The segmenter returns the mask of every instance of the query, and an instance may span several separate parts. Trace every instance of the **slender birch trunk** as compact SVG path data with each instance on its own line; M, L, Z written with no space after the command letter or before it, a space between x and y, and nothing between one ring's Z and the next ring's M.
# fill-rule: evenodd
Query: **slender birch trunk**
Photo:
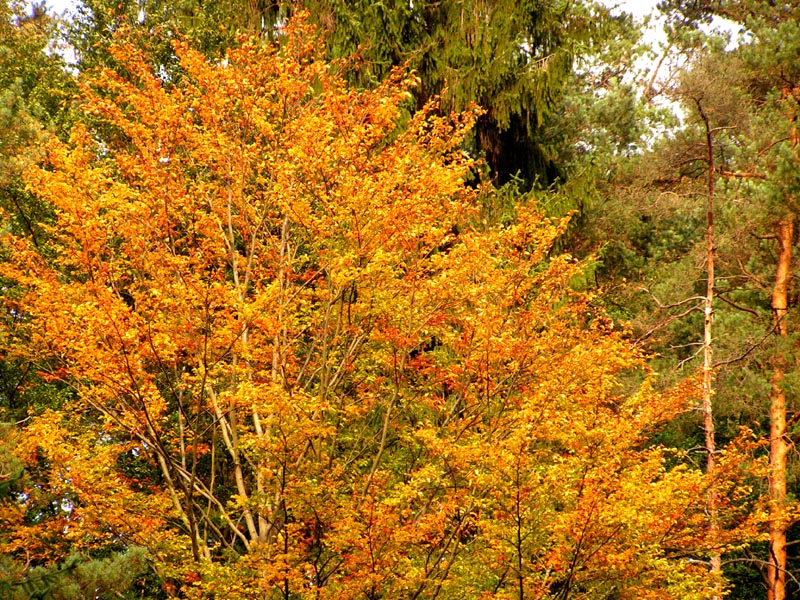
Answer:
M716 172L713 148L713 135L709 119L700 101L695 100L699 112L705 127L708 170L707 189L707 227L706 244L707 288L704 303L703 372L703 390L702 407L704 418L705 446L707 454L706 472L712 483L707 500L709 519L709 540L715 545L719 537L718 508L718 499L713 483L715 472L715 428L713 414L714 381L712 335L715 276L714 227L714 201ZM717 550L712 550L710 571L713 575L721 576L721 553ZM717 600L721 599L721 592L716 588L713 598Z

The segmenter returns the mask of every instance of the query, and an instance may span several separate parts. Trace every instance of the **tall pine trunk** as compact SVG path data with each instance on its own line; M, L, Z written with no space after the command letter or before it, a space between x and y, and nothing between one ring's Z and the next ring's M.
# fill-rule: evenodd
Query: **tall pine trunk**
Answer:
M786 493L786 469L787 455L790 449L786 428L786 396L783 385L787 364L782 351L774 358L770 397L770 465L769 492L771 501L770 518L769 564L767 569L768 587L768 600L785 600L785 587L787 556L786 547L788 523L785 515ZM776 333L784 340L788 334L787 314L788 310L788 290L792 258L792 247L794 228L794 215L790 214L779 223L777 234L779 253L772 297L772 307Z

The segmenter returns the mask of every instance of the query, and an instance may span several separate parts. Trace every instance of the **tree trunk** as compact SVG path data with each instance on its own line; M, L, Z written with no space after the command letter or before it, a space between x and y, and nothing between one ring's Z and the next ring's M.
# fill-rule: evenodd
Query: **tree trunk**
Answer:
M706 473L711 481L707 502L710 521L709 528L709 538L713 547L710 561L711 573L721 577L721 553L715 548L719 535L718 510L718 500L713 481L715 466L715 430L712 404L714 380L712 342L713 308L715 277L714 226L714 201L716 173L713 148L713 136L709 119L700 101L695 100L699 112L705 126L708 171L707 188L707 243L706 252L707 274L707 288L704 304L703 371L703 405L705 444L707 455ZM721 593L717 587L712 599L717 600L721 599Z
M785 357L780 351L775 358L770 395L770 465L769 492L771 501L770 508L770 525L769 562L767 570L768 588L768 600L785 600L785 588L787 555L786 548L786 535L788 524L785 513L786 495L786 463L790 445L786 433L786 397L783 385L786 369ZM794 215L790 214L779 223L777 235L779 248L778 262L772 297L772 307L776 333L785 339L788 334L787 318L788 306L788 290L792 257L792 247L794 227Z

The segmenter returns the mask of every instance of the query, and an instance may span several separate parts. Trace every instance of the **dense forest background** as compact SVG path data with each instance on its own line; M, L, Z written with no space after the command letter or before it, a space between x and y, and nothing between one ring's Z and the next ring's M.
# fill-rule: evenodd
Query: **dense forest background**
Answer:
M0 26L0 598L366 598L554 598L788 598L800 596L798 293L795 276L800 165L800 6L759 0L664 0L657 8L665 42L655 50L642 39L646 24L590 0L236 1L85 0L69 18L56 18L42 5L2 0Z

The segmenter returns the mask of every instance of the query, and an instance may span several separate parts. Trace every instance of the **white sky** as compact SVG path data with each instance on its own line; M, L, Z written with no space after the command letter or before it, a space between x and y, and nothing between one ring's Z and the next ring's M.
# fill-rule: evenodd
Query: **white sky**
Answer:
M71 10L75 5L77 3L73 0L46 0L46 4L49 10L53 13L62 14L66 11Z
M630 13L640 19L650 14L655 8L658 0L600 0L605 6L613 8L618 8L622 11Z

